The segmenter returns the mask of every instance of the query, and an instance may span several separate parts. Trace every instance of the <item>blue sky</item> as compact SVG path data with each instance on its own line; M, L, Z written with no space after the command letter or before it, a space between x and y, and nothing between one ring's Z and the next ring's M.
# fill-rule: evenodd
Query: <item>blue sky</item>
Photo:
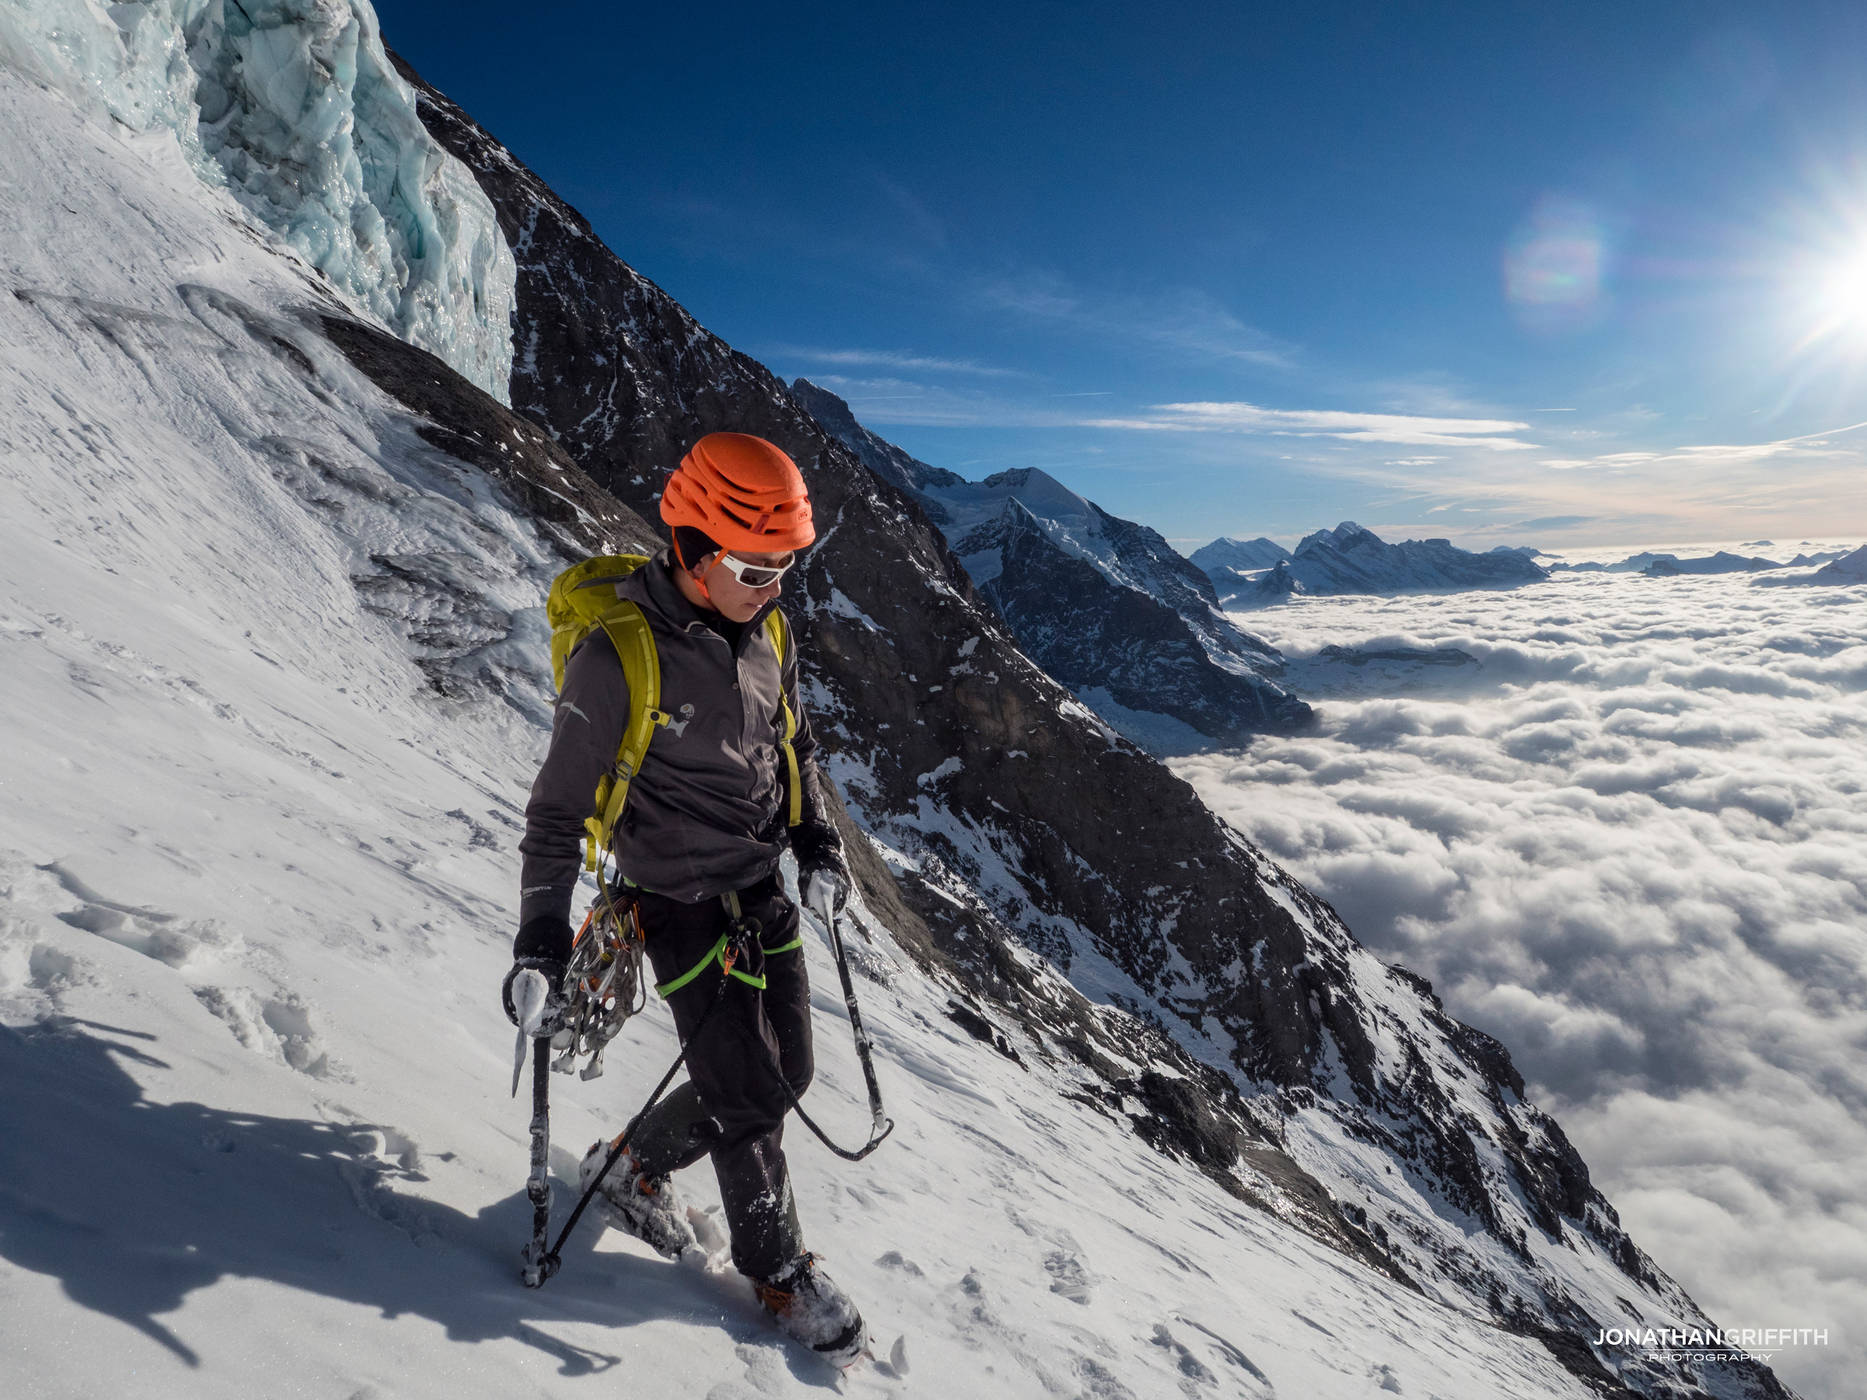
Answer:
M1051 5L615 7L566 3L548 29L514 7L381 0L385 38L583 211L610 245L740 350L841 393L865 423L924 459L971 476L1031 465L1188 548L1222 533L1284 540L1350 517L1393 537L1445 535L1470 545L1867 538L1867 7L1821 4L1313 5Z

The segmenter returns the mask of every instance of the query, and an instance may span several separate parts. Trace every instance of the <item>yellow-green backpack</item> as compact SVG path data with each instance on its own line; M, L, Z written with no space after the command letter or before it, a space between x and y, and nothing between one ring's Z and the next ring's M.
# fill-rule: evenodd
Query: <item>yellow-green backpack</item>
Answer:
M656 728L668 725L672 717L659 708L660 682L658 655L649 622L636 602L619 596L619 585L650 560L644 555L594 556L558 574L547 598L547 620L552 629L552 661L554 684L561 692L566 662L572 651L594 628L603 628L620 659L630 696L630 710L613 769L598 780L593 815L586 819L586 868L595 870L611 847L612 835ZM801 820L802 796L793 742L797 720L780 687L784 727L779 746L785 758L789 788L788 825L796 826ZM782 667L790 644L790 629L780 610L773 608L762 624Z

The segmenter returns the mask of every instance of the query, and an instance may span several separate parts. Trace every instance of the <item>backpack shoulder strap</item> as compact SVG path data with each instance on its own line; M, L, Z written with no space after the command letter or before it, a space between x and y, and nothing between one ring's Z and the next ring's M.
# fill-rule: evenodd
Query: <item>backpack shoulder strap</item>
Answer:
M600 779L595 793L594 814L584 822L589 838L585 865L594 871L610 846L614 830L625 806L631 782L638 773L655 729L669 724L671 717L659 708L660 678L658 655L649 623L639 606L630 600L618 600L598 621L619 657L630 698L630 711L613 768Z
M784 725L779 747L785 759L788 783L789 803L786 825L795 827L802 822L802 792L800 771L793 743L797 728L797 722L783 684L783 670L788 656L791 639L790 629L781 609L774 607L766 616L763 626L780 663L780 680L779 697Z
M552 630L552 658L554 687L561 691L567 657L601 621L604 614L619 604L616 587L649 561L646 556L625 554L590 557L561 572L553 581L546 603L547 622Z
M564 571L554 582L547 601L547 619L552 628L552 656L554 680L561 691L568 655L593 631L601 627L616 652L629 693L629 711L613 767L600 778L594 795L593 814L584 822L587 835L586 868L595 870L609 846L627 799L630 783L640 768L655 728L668 724L670 717L659 709L660 676L657 650L648 620L637 602L619 596L618 586L649 560L639 554L592 557Z

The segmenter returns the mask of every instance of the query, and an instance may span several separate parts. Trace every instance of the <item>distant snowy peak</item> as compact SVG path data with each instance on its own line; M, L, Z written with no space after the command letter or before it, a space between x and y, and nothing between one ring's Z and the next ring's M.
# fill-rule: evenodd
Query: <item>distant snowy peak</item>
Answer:
M1313 721L1312 711L1280 684L1282 656L1219 614L1211 580L1153 529L1112 515L1039 468L1007 469L975 482L918 461L858 423L845 401L801 378L791 388L819 424L849 447L874 471L917 501L951 547L971 581L1011 627L1025 653L1133 740L1160 752L1244 742L1255 732L1301 730Z
M1242 571L1228 570L1229 578L1222 588L1227 606L1238 608L1269 606L1293 596L1310 592L1292 573L1290 561L1284 559L1260 574L1248 577Z
M1552 571L1641 573L1655 577L1773 571L1786 568L1809 568L1841 559L1846 550L1831 549L1799 553L1785 564L1767 557L1742 555L1721 550L1711 555L1682 558L1675 554L1645 551L1628 556L1617 562L1556 563L1549 566Z
M1799 555L1795 563L1804 566L1824 560L1830 561L1812 572L1780 575L1752 580L1752 585L1802 585L1845 586L1867 584L1867 545L1848 553L1828 552L1812 556Z
M1838 561L1849 555L1848 550L1829 550L1812 552L1799 552L1786 567L1813 567L1833 561ZM1858 556L1859 550L1853 553Z
M427 133L419 117L414 93L386 57L375 13L366 0L246 0L242 5L160 2L103 6L79 0L35 0L0 11L0 62L137 131L171 131L201 179L232 194L247 213L295 250L351 308L376 318L405 340L433 353L504 404L513 361L512 322L516 301L514 260L488 201L471 174Z
M1227 623L1203 603L1189 617L1151 590L1119 583L1091 552L1076 547L1066 526L1034 513L1014 497L1000 515L954 545L963 562L994 571L981 589L1002 615L1028 655L1130 737L1160 751L1210 747L1210 742L1244 743L1253 733L1297 731L1313 722L1311 709L1271 679L1283 670L1280 655Z
M1220 592L1227 607L1245 607L1272 602L1295 591L1320 594L1389 593L1443 589L1510 587L1547 578L1547 572L1522 550L1508 549L1478 553L1459 548L1444 539L1414 540L1392 545L1353 521L1343 522L1333 529L1316 531L1304 538L1274 580L1241 577L1235 572L1224 578Z
M941 527L956 544L959 539L1005 515L1013 501L1033 515L1059 525L1076 542L1076 547L1104 567L1114 562L1108 551L1093 544L1102 537L1098 518L1103 514L1088 501L1039 468L1001 471L976 482L946 474L948 478L917 489L943 509L946 519Z
M1369 530L1352 521L1344 521L1332 530L1325 529L1313 532L1299 541L1295 555L1312 554L1325 549L1345 552L1353 549L1382 547L1383 542Z
M1290 550L1265 537L1244 541L1222 537L1194 551L1189 557L1192 563L1210 576L1215 577L1225 571L1258 571L1273 568L1276 564L1291 558Z
M1867 544L1817 571L1816 578L1823 581L1831 580L1847 582L1867 582Z
M1682 559L1669 555L1658 556L1650 561L1642 571L1648 576L1661 577L1684 575L1706 575L1773 570L1784 566L1768 558L1740 556L1726 551L1719 551L1710 556Z

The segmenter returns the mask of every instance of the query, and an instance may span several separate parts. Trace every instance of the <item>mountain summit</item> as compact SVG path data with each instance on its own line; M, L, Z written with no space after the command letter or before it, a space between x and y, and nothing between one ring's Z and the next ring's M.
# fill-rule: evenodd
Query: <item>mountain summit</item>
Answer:
M1223 603L1233 606L1262 605L1295 591L1318 594L1407 592L1440 589L1511 587L1544 579L1549 574L1522 551L1502 548L1481 554L1463 549L1445 539L1411 540L1394 546L1355 522L1343 522L1332 530L1319 530L1303 538L1287 561L1270 561L1287 570L1269 590L1231 561L1232 551L1220 551L1221 540L1197 552Z
M1203 573L1148 527L1114 517L1040 469L1005 470L975 482L918 461L859 424L843 399L801 378L790 389L813 416L878 474L912 497L956 554L974 586L1008 624L1023 651L1125 735L1159 752L1246 743L1253 733L1299 731L1313 723L1313 711L1280 683L1284 662L1275 649L1244 632L1218 612L1211 584Z

